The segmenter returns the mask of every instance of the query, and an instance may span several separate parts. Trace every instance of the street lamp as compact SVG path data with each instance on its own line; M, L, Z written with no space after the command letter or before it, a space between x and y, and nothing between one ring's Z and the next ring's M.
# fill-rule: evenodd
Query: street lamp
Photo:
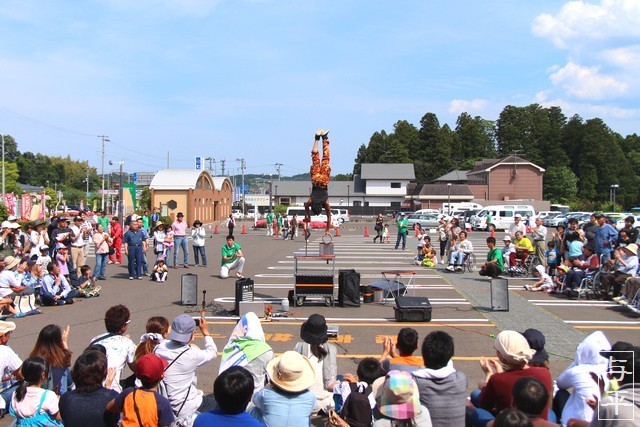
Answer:
M347 184L347 207L351 206L350 205L350 186L351 185Z
M123 206L124 208L123 199L123 170L124 160L119 162L120 169L119 167L120 172L119 179L119 197L117 210L118 212L118 219L121 225L122 224L123 218ZM108 164L113 165L114 163L111 159Z
M273 200L272 198L273 194L273 190L272 181L268 181L269 187L269 212L272 212L273 210Z
M614 184L610 186L612 193L612 212L616 213L616 189L620 187L619 186L618 184Z
M451 183L447 183L448 195L448 202L447 215L450 216L451 214Z
M274 202L277 206L279 204L278 201L278 185L275 185L275 191Z

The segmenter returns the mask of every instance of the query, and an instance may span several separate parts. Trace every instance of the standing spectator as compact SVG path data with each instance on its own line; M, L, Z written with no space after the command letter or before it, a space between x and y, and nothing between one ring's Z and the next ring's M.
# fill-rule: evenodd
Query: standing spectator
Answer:
M108 232L109 228L109 219L106 215L106 210L105 212L104 210L100 212L100 216L97 218L96 223L96 228L98 224L102 225L103 227L104 232Z
M47 233L45 227L44 229L45 222L40 220L36 220L33 225L33 230L30 232L29 239L31 243L31 247L29 252L29 256L37 255L38 257L40 254L40 247L44 245L49 245L50 241Z
M222 254L221 267L219 276L223 279L228 278L230 270L237 269L236 277L243 278L243 272L245 260L241 247L238 243L234 242L234 238L231 234L226 237L226 244L221 247Z
M68 246L71 244L72 231L69 227L69 222L68 218L64 217L59 217L56 223L56 227L53 229L50 241L50 247L55 248L58 243Z
M100 222L97 226L92 238L94 243L94 251L96 259L96 262L94 270L94 276L99 280L105 280L105 272L109 254L109 246L113 241L109 234L105 230L102 224Z
M13 394L20 384L19 380L22 380L22 375L20 369L22 365L22 361L12 348L7 345L9 341L12 333L16 328L15 322L0 321L0 373L1 377L0 392L0 396L6 405L5 409L0 410L4 415L7 411L7 408L12 399Z
M315 411L325 408L332 403L333 397L330 386L336 381L337 375L337 349L335 345L328 342L328 330L325 318L319 314L312 314L301 326L300 336L304 342L298 342L293 349L304 356L315 372L315 379L310 389L316 397Z
M157 225L157 223L160 219L160 215L157 209L154 209L153 212L150 217L151 223L151 225L155 228Z
M406 246L406 241L408 221L406 220L404 212L400 212L400 216L396 221L396 225L398 228L397 241L396 239L395 249L397 250L400 244L401 239L402 241L402 250L405 250Z
M482 276L487 276L492 278L496 278L503 273L504 269L504 263L503 254L501 250L496 247L496 239L493 237L488 237L486 240L487 246L489 250L487 254L486 262L482 266L478 274Z
M83 226L83 220L81 216L76 216L73 221L73 225L71 227L72 232L71 239L71 261L76 271L78 276L80 267L85 264L84 248L85 242L85 236L89 233Z
M446 221L444 215L440 215L438 220L439 222L437 229L440 252L441 264L445 264L446 262L447 245L448 241L448 229L449 225Z
M237 366L241 366L247 369L254 379L254 392L258 392L264 387L266 376L266 365L273 359L274 354L270 346L266 343L263 329L256 314L252 312L248 312L247 314L241 317L230 336L227 344L223 349L219 372L221 374L232 367Z
M379 213L376 218L376 221L374 227L375 232L376 230L376 235L373 239L374 244L378 238L379 240L380 238L380 243L382 243L383 220L384 222L382 213Z
M144 232L140 230L138 220L134 221L131 221L130 228L124 235L125 254L128 256L128 264L129 280L133 280L134 278L141 280L142 276L143 251L146 251L147 246L147 242L145 238Z
M76 388L61 396L59 404L61 417L65 427L114 427L118 425L119 415L105 411L107 403L119 394L110 388L116 369L107 370L107 357L100 351L90 350L81 354L75 362L71 374ZM106 386L102 386L104 381Z
M166 253L164 243L166 235L165 231L165 227L162 222L158 221L154 227L153 236L154 252L157 258L161 256L166 257Z
M233 218L233 214L230 214L227 221L228 232L228 236L229 235L233 236L233 232L235 225L235 219Z
M59 396L63 395L72 388L73 382L72 382L70 369L72 352L68 348L68 339L70 327L67 326L64 333L58 325L50 324L41 329L33 349L30 354L30 357L40 357L46 361L49 369L49 374L46 388L52 390Z
M149 235L150 229L150 224L149 211L147 210L145 210L143 214L140 218L142 221L142 227Z
M150 426L167 427L171 425L175 419L172 409L167 398L157 392L158 384L163 377L164 371L167 367L167 361L153 354L146 354L139 359L136 368L136 375L142 384L141 388L129 387L107 404L107 410L111 412L122 413L121 426Z
M418 333L415 329L406 327L400 330L398 334L395 347L391 338L386 336L383 345L383 352L380 358L381 365L385 372L393 370L399 370L409 372L415 371L423 366L423 361L422 357L413 355L418 346Z
M429 410L424 406L420 404L418 387L410 373L401 371L394 370L389 372L386 376L375 381L373 386L376 399L376 410L374 413L374 419L373 427L415 426L428 427L432 426Z
M71 263L70 261L69 250L68 246L64 245L60 243L56 246L57 252L56 257L56 262L60 269L61 274L69 280L70 272L74 272L75 275L75 269L69 267Z
M107 332L97 336L91 340L91 345L99 344L105 348L109 368L114 368L115 372L112 383L109 388L118 392L123 391L120 382L122 372L127 364L135 373L135 365L134 360L136 347L132 340L124 335L127 330L130 319L130 313L127 307L123 305L111 306L106 312L104 321Z
M205 248L205 242L206 232L200 220L197 220L193 222L193 227L191 231L191 235L193 242L193 246L195 262L195 267L199 267L200 261L200 255L202 258L202 263L203 267L207 268L207 260Z
M81 227L83 231L84 244L83 249L83 253L85 261L89 254L94 228L89 219L87 215L86 211L80 211L80 217L82 218L83 222Z
M613 251L613 247L618 238L618 233L615 228L606 222L606 218L603 214L596 215L596 218L599 226L596 232L596 236L595 240L596 246L596 253L601 261L603 266L611 257L611 252Z
M545 251L545 242L547 233L547 229L542 223L542 218L536 216L535 222L535 226L532 230L531 235L535 250L535 253L539 258L544 265L547 266L546 262Z
M486 230L490 232L492 230L493 224L493 211L488 211L486 217Z
M16 390L11 400L10 411L11 415L18 419L14 426L61 426L58 402L58 398L54 392L42 388L43 383L47 377L48 373L48 366L46 361L39 357L31 357L25 360L21 369L24 380Z
M204 350L192 344L195 338L195 323L193 318L185 314L177 316L173 321L169 338L155 347L154 353L167 361L170 365L163 374L168 397L174 412L178 418L193 416L196 412L204 412L214 408L215 402L208 396L204 396L203 391L196 388L197 381L196 369L217 357L217 348L208 330L208 324L205 318L199 318L199 328L204 337Z
M266 216L266 218L267 236L273 236L274 230L274 214L269 210Z
M291 221L290 222L290 239L293 240L295 239L293 238L297 235L298 223L297 218L297 214L294 214Z
M595 243L597 230L599 226L597 222L596 215L595 213L592 213L589 218L589 222L583 225L583 229L586 241L586 244L589 244L595 247Z
M165 236L163 244L166 258L167 266L171 257L171 252L174 247L174 233L172 228L170 224L166 224L164 228L165 232L164 234Z
M52 262L48 264L47 269L48 274L44 276L43 283L40 293L40 297L43 305L58 305L73 304L74 302L73 298L78 297L78 292L71 287L65 276L61 273L59 265Z
M522 215L517 213L514 217L514 222L509 228L509 232L510 236L514 239L516 238L516 232L521 231L522 235L526 235L527 229L526 225L521 221L522 217Z
M202 413L198 415L194 423L194 427L266 427L246 412L247 405L250 403L254 390L254 385L252 377L248 370L240 366L233 366L219 374L214 383L214 396L218 406L215 410Z
M110 235L112 240L111 246L114 250L114 253L109 255L109 264L114 264L119 265L122 261L122 242L123 232L117 216L114 216L111 221Z
M184 268L188 268L188 251L187 238L186 234L187 224L184 220L184 214L181 212L179 212L176 217L176 221L173 222L171 226L174 234L174 244L175 248L173 256L173 265L174 269L178 268L177 258L179 249L181 249L183 253L183 264Z
M276 229L275 236L278 237L279 237L283 226L283 216L281 213L277 213L276 218Z
M465 413L467 401L466 395L467 379L464 373L456 370L453 366L452 358L454 354L454 341L450 335L442 331L433 331L426 336L423 342L421 350L425 368L414 371L412 375L418 386L420 403L425 407L429 408L431 420L435 426L456 427L465 425Z
M138 229L142 234L145 245L143 246L142 255L142 276L150 276L149 272L147 256L149 235L148 231L143 227L142 218L138 216L137 220L138 224Z
M310 390L314 383L315 379L314 369L310 361L305 357L294 351L288 351L272 360L267 366L270 382L267 386L253 396L253 406L250 414L268 426L290 427L309 426L312 412L316 403L316 396Z

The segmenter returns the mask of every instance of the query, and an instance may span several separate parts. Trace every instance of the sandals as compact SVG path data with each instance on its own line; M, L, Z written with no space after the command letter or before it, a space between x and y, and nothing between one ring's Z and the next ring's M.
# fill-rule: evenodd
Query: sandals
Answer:
M238 272L237 274L236 272L236 277L240 278L244 278L244 276L242 274Z

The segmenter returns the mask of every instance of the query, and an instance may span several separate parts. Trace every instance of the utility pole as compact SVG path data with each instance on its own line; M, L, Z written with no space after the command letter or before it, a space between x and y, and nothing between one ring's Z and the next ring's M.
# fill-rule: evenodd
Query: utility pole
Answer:
M104 166L105 156L105 142L110 142L109 137L106 135L97 136L102 139L101 162L101 177L102 175L101 184L101 210L104 211L105 207L105 194L104 196L105 188Z
M86 177L86 205L88 206L89 204L89 168L87 164ZM88 209L88 207L86 208Z
M5 203L4 199L5 195L5 145L4 136L0 134L0 137L2 145L2 198L1 203Z
M224 176L225 174L225 161L223 158L221 161L220 159L221 167L221 175Z
M245 186L244 179L245 164L245 160L244 158L238 159L237 157L236 161L239 161L241 164L242 184L242 192L241 190L242 196L242 209L243 217L245 214L245 189L244 184Z
M282 180L281 179L281 174L280 169L282 165L281 163L276 163L275 166L276 169L278 174L278 181Z
M214 176L213 165L214 161L215 163L215 158L211 157L208 157L204 159L208 161L209 161L209 171L212 176Z

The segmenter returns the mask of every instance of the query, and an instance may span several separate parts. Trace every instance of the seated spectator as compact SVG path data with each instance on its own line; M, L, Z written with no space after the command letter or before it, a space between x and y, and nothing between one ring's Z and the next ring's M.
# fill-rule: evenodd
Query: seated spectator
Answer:
M420 404L418 387L412 377L410 373L406 372L392 370L384 377L382 377L375 381L373 386L376 399L376 407L374 413L374 420L373 427L412 426L431 427L432 423L429 411L426 407Z
M510 266L515 268L516 264L516 260L520 259L523 264L528 256L533 254L535 250L530 240L520 231L515 231L515 238L513 243L517 252L511 252L509 256Z
M496 248L496 239L493 237L488 237L486 240L487 246L489 250L487 254L486 262L482 266L478 274L482 276L487 276L492 278L496 278L504 272L504 263L503 254L501 250Z
M571 268L567 270L565 283L568 288L572 290L578 287L583 279L587 276L593 276L598 271L599 265L599 260L594 247L589 244L582 247L583 257L582 255L582 260L577 258L571 259L570 258Z
M49 255L49 246L45 245L41 245L39 249L40 250L40 254L37 259L36 262L40 267L43 271L46 271L47 266L52 260L50 256Z
M246 412L246 408L251 401L254 389L254 379L248 370L240 366L231 366L223 372L219 374L214 383L214 396L218 406L215 410L199 414L196 418L194 423L194 427L265 427L265 425L254 418L250 414Z
M333 404L333 396L330 391L330 385L336 381L337 375L337 349L335 345L328 342L327 326L325 318L319 314L312 314L301 326L300 337L304 340L295 345L294 350L307 358L315 373L315 380L310 389L316 397L315 411L322 410Z
M518 379L528 376L540 380L544 385L548 393L552 394L552 379L549 370L545 368L527 366L535 351L530 348L524 336L514 331L506 330L499 333L494 343L498 360L482 358L481 366L486 375L486 380L480 392L474 391L471 396L471 403L477 408L472 412L471 419L473 426L485 426L498 413L504 409L512 406L512 392L514 384ZM548 419L548 404L544 411L542 418Z
M77 297L78 292L70 286L65 276L61 274L59 264L52 262L47 265L48 274L44 276L40 297L43 305L58 305L73 304L74 302L73 298Z
M410 372L423 367L423 362L422 357L413 355L418 346L418 334L415 329L406 327L400 330L398 334L395 347L390 337L386 337L383 344L383 352L379 359L385 372L393 370L400 370Z
M608 360L600 355L600 351L611 351L611 346L607 339L601 331L596 331L585 338L577 348L574 360L568 368L557 377L557 385L560 389L556 395L566 393L568 389L574 388L562 410L561 420L565 422L572 418L588 421L592 419L594 411L586 401L594 396L601 397L598 383L593 380L592 373L603 379L607 376Z
M503 258L503 262L509 260L512 253L516 253L516 250L515 246L512 242L511 236L508 234L506 234L503 239L504 246L502 249Z
M20 370L23 362L11 347L8 346L9 339L16 326L14 322L0 321L0 372L3 376L1 380L0 389L0 405L1 413L4 414L8 411L9 404L15 391L20 384L22 377Z
M227 345L224 347L220 364L219 374L233 366L242 366L252 375L254 382L254 388L253 393L256 393L262 389L266 382L266 366L273 359L274 355L273 351L270 346L266 343L263 329L261 325L260 320L254 312L247 312L239 321L236 325L229 338Z
M62 426L59 410L58 398L54 392L42 388L42 384L48 376L48 366L45 360L39 357L30 357L25 360L21 369L24 380L16 390L12 397L9 413L18 420L16 420L15 426L37 426L41 425L52 426Z
M59 326L51 324L41 329L33 349L30 354L30 357L41 357L46 361L49 368L49 376L44 387L52 390L58 395L63 395L73 388L70 369L72 352L68 348L69 325L63 332Z
M160 255L156 260L156 262L152 270L152 279L157 282L166 282L169 270L165 263L164 255Z
M109 388L115 373L115 368L107 369L107 359L105 354L99 351L89 350L81 354L75 362L71 374L76 388L61 396L59 404L61 417L65 427L114 427L118 425L119 415L105 411L107 404L119 394Z
M459 235L459 239L456 244L452 248L449 260L449 265L446 269L449 271L461 271L463 270L462 266L466 260L467 256L473 252L473 246L471 241L467 240L467 233L464 231L460 231Z
M96 285L97 277L92 275L92 268L88 265L84 265L80 267L80 275L76 281L74 286L77 291L79 296L86 298L96 297L100 296L101 286Z
M371 357L367 357L360 361L357 368L357 377L349 373L344 375L344 381L338 381L330 386L334 394L334 402L336 402L336 411L340 412L350 393L357 393L366 394L369 398L369 403L372 410L375 406L375 397L370 387L375 380L385 375L385 373L379 361Z
M135 357L136 361L140 357L146 354L150 354L154 352L155 347L166 340L169 332L169 322L164 316L155 316L148 319L145 328L146 332L141 337L138 345L135 351Z
M22 277L17 275L17 268L21 261L21 259L13 256L7 256L0 264L0 297L8 298L12 298L19 295L29 295L34 293L33 289L23 286L21 282Z
M295 351L288 351L270 361L267 368L271 383L254 395L252 401L254 405L250 412L253 417L268 426L291 427L309 426L311 415L316 405L316 396L309 390L316 380L313 366L307 358Z
M122 389L120 382L122 373L127 364L135 373L135 367L134 358L136 347L132 340L127 336L125 336L130 320L130 313L128 308L122 304L110 307L106 312L104 321L107 332L97 336L92 339L90 345L99 344L105 348L109 368L115 368L115 374L114 379L110 385L110 388L120 393ZM134 382L130 379L129 383Z
M543 291L549 294L554 293L554 286L553 281L549 275L545 272L545 268L541 263L535 267L534 276L539 278L536 282L531 285L524 285L524 290L535 291Z
M425 368L414 371L412 375L418 387L420 401L423 406L429 408L430 416L433 424L437 426L451 427L464 426L465 419L467 379L464 373L456 370L451 359L454 354L454 341L450 335L442 331L433 331L425 337L421 350Z
M621 295L618 297L614 297L613 300L617 303L623 305L627 305L631 303L638 294L640 290L640 277L630 277L626 279L626 280L621 290Z
M204 396L204 392L196 387L197 382L196 369L217 357L217 348L208 330L208 324L205 318L199 318L199 328L204 337L204 350L192 344L195 338L195 323L193 318L186 314L175 317L167 339L154 348L154 353L167 361L169 365L163 375L168 397L176 417L188 420L195 417L195 412L205 412L215 407L215 402L211 396Z
M175 417L168 399L157 392L158 384L163 377L164 372L168 365L167 361L153 354L148 354L141 357L136 364L136 376L142 384L142 388L130 387L125 390L107 404L107 411L121 414L121 426L148 426L169 427L173 422Z
M602 299L608 299L610 290L612 287L613 297L619 297L622 286L627 278L636 276L638 268L638 246L634 243L614 251L614 260L609 261L611 265L618 264L617 269L611 274L606 274L602 275L601 287Z
M527 415L523 412L517 409L513 408L506 408L497 415L496 419L491 421L490 424L497 427L534 427L534 425ZM556 425L555 423L550 425Z
M542 419L542 415L550 397L546 388L539 380L531 377L525 377L520 379L514 384L513 391L513 403L516 408L524 413L531 421L533 427L554 427L558 425Z
M530 366L549 368L549 356L545 349L544 349L546 342L545 336L538 329L529 328L522 333L532 350L535 350L535 352L527 364Z
M435 248L431 244L431 240L428 235L424 234L423 237L423 245L419 249L418 255L414 259L414 263L417 265L421 265L427 267L433 267L437 264L437 260Z

